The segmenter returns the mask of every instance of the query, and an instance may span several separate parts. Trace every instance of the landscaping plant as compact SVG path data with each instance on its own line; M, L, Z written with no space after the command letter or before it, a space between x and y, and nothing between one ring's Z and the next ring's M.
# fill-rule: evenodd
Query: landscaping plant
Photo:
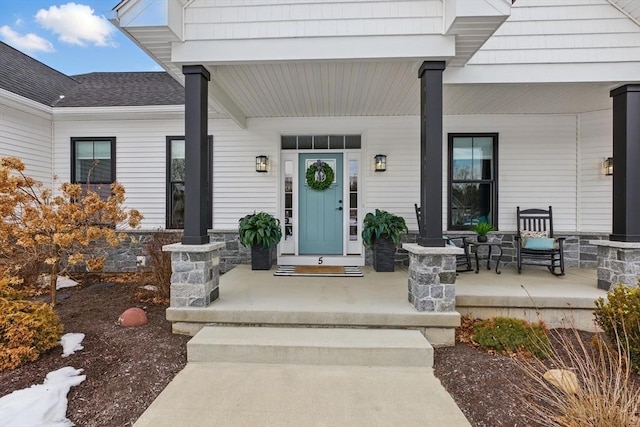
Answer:
M531 355L542 358L548 357L550 350L550 346L546 327L542 322L532 323L522 320L513 318L498 317L474 322L472 338L475 343L485 349L513 354L517 353Z
M597 323L604 330L611 342L618 343L625 351L629 356L630 361L636 372L640 373L640 278L639 281L639 286L634 288L620 284L616 285L607 295L607 299L599 298L596 302L596 307L594 314Z
M171 261L171 253L162 250L163 246L181 241L181 233L159 232L152 233L151 238L145 245L145 252L149 258L149 263L150 273L153 280L153 284L158 289L156 297L155 303L168 304L170 299L170 290L172 270Z
M372 247L376 239L386 236L393 241L394 246L398 246L401 234L408 231L404 218L400 216L395 215L383 210L376 209L374 213L367 213L364 217L362 235L363 241L366 246Z
M14 156L0 159L0 276L17 276L29 262L37 272L49 272L51 304L55 306L57 276L70 266L84 262L87 268L93 271L102 270L105 258L92 252L103 243L115 246L127 236L117 232L117 227L123 223L134 229L140 222L143 216L136 210L126 210L123 206L125 199L125 188L117 183L111 184L111 195L104 200L96 193L77 184L64 183L56 195L41 183L26 175L24 163Z

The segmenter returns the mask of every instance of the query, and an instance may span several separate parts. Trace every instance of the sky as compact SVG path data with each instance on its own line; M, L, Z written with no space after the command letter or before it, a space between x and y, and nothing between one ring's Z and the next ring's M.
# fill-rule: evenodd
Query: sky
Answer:
M18 50L67 75L74 75L95 72L126 71L161 71L162 68L130 40L107 19L113 17L112 9L118 4L120 0L77 0L73 2L66 0L0 0L0 40Z

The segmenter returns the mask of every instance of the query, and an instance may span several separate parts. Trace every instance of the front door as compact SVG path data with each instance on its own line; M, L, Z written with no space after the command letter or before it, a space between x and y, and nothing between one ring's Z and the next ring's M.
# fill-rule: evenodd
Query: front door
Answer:
M299 255L343 255L343 216L344 212L343 193L343 157L342 153L313 154L299 154ZM322 181L322 163L326 163L334 171L334 180L327 189L313 189L307 183L307 171L314 163L320 172L316 172L316 180Z

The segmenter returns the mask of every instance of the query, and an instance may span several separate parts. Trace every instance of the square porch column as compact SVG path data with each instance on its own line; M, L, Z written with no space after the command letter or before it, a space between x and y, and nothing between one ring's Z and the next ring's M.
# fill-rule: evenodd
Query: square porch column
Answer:
M185 77L185 203L183 245L196 245L209 243L210 239L207 232L207 189L208 153L207 149L208 133L208 83L211 74L201 65L183 66L182 70Z
M617 88L611 91L610 95L613 99L613 160L614 164L613 179L613 216L612 233L609 240L624 242L640 242L640 101L640 84L629 84Z
M442 102L443 94L442 75L445 68L445 61L425 61L421 66L419 72L421 87L421 111L420 122L421 130L420 153L420 203L421 211L419 228L420 234L417 239L418 245L426 247L445 247L445 241L442 237L442 181L443 109Z

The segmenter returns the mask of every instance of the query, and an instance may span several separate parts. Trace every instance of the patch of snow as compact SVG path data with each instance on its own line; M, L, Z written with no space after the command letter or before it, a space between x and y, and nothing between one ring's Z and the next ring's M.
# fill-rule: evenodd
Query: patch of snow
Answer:
M154 291L154 292L158 290L158 287L153 285L144 285L146 286L142 286L142 290L143 289L150 291Z
M73 280L66 276L57 276L56 289L60 289L65 288L77 286L79 283ZM50 280L50 275L43 274L38 277L37 283L43 286L48 285Z
M83 369L76 369L72 367L64 367L48 374L43 384L34 385L29 388L19 390L0 398L0 418L2 426L36 427L40 426L55 427L67 427L75 425L66 417L68 400L67 395L71 387L79 384L86 379L86 375L80 375Z
M68 357L76 351L81 350L84 348L81 344L85 336L85 333L66 333L61 338L61 344L63 348L63 352L62 357Z

